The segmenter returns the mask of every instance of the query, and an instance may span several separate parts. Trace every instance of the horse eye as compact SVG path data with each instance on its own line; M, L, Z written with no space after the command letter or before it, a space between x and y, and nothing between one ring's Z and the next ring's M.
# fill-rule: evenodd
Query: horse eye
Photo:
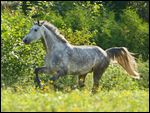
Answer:
M37 29L34 29L35 32L37 32Z

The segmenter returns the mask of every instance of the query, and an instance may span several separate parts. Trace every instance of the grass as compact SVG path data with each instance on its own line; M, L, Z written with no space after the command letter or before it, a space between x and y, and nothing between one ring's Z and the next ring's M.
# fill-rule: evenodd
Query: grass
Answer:
M65 93L58 91L50 90L46 91L40 90L41 89L35 90L34 88L30 89L30 87L26 92L22 91L18 91L14 92L12 89L2 90L2 111L19 111L17 112L26 111L57 111L55 112L62 111L101 111L105 112L110 111L118 112L116 111L138 112L149 111L149 95L148 91L140 90L131 90L133 91L127 90L122 90L118 91L114 90L107 91L101 90L96 94L95 95L91 95L87 89L79 90L78 89Z
M73 82L72 76L67 76L61 79L60 78L56 84L56 85L60 86L60 90L54 90L54 88L47 84L44 88L45 89L35 89L34 87L33 80L27 81L20 80L14 85L9 87L3 86L1 89L1 103L2 103L1 107L1 111L5 112L6 111L11 112L11 111L15 112L16 111L20 112L22 111L26 112L37 111L57 111L55 112L61 111L65 112L72 111L82 111L88 111L95 112L93 111L108 112L148 112L149 110L149 88L148 83L149 85L148 74L148 65L143 65L140 71L141 72L143 73L140 80L135 80L130 77L126 73L121 67L115 66L110 65L106 72L104 74L100 81L100 88L97 94L91 94L91 90L93 82L91 73L90 72L86 78L86 83L85 81L86 86L84 89L80 90L75 88L75 90L71 89L74 84L75 86L75 82ZM76 81L76 77L74 77L75 79Z

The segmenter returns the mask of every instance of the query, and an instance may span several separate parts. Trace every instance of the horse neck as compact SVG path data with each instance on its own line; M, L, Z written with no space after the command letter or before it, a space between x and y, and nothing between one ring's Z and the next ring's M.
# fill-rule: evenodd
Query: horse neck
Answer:
M46 44L44 40L44 38L41 38L42 43L45 50L46 50L46 54L48 52L47 49Z
M65 46L65 44L58 40L55 34L53 33L45 27L44 26L45 31L44 29L44 36L43 36L45 44L44 46L46 46L46 53L50 53L52 51L56 48L63 49Z

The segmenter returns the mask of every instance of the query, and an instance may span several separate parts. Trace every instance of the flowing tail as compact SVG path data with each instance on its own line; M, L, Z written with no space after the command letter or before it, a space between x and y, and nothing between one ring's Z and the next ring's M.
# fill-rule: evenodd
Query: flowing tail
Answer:
M132 75L130 76L136 79L139 79L140 77L139 73L137 71L137 67L135 59L132 55L132 53L131 53L126 49L128 48L122 47L112 47L114 48L110 48L106 50L107 53L110 59L115 60L128 72L128 74Z

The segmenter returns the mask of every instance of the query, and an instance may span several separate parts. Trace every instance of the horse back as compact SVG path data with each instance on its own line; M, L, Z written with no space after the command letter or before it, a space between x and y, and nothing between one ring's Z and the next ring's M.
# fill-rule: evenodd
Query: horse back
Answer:
M69 51L72 51L67 53L69 53L68 58L69 59L67 64L68 68L68 72L69 70L70 74L75 73L82 74L87 73L91 71L92 71L93 67L97 66L95 65L100 65L103 61L107 59L107 54L104 50L97 46L73 46L73 48Z

